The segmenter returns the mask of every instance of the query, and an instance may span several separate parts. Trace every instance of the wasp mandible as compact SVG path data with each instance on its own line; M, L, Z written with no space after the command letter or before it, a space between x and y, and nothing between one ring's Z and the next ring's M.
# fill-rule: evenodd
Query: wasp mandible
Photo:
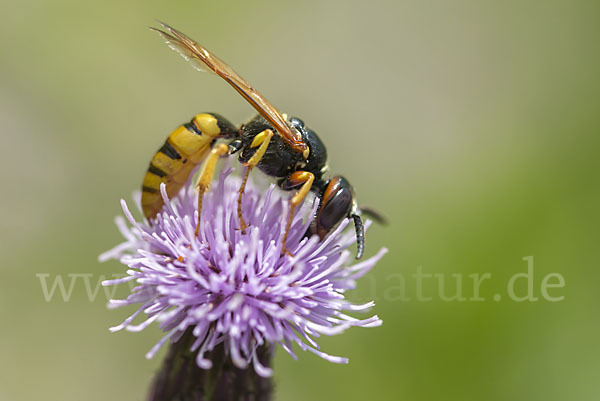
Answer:
M289 118L280 112L230 67L205 48L181 32L161 22L162 29L151 28L162 36L170 47L181 55L197 69L217 74L226 81L260 113L247 123L237 128L222 116L212 113L200 113L189 122L180 126L173 131L152 159L143 181L142 192L142 210L147 219L151 220L162 208L163 202L160 192L160 184L165 183L169 200L178 193L197 166L202 165L198 181L198 218L195 235L199 232L203 195L209 189L218 159L239 153L239 161L246 166L237 203L241 231L248 227L243 218L241 205L246 183L251 171L256 167L267 175L276 178L278 186L283 190L296 192L290 200L290 209L281 249L282 254L286 252L286 240L296 207L300 205L309 192L314 192L319 200L319 206L307 235L317 234L322 239L345 218L352 218L355 226L357 245L357 260L364 256L364 230L353 188L345 178L337 176L327 179L323 177L328 169L326 148L315 132L310 129L298 118ZM224 144L216 140L229 140Z

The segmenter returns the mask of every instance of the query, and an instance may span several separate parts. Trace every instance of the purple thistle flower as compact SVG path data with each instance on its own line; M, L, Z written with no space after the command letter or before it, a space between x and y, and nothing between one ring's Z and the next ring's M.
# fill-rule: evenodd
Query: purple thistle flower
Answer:
M288 210L288 202L284 194L271 185L266 192L249 182L246 188L242 209L249 226L245 233L238 229L237 197L241 179L232 175L233 168L226 168L204 198L200 234L194 237L197 195L193 185L189 185L176 197L168 202L164 186L160 187L166 205L150 226L147 222L137 222L123 199L121 204L130 227L121 216L115 221L126 241L100 256L99 260L118 259L129 268L126 277L102 282L105 287L135 280L137 284L125 300L110 300L110 307L138 304L138 309L121 324L110 330L140 331L155 321L166 334L146 355L150 359L166 341L175 342L190 328L195 338L192 347L199 368L210 369L213 362L204 355L222 343L235 366L243 369L252 363L257 374L266 378L272 374L271 369L263 366L256 355L257 348L265 344L280 344L293 358L292 344L296 343L301 349L310 351L331 362L347 364L348 359L329 355L319 350L315 337L338 334L353 326L372 327L381 325L382 321L376 316L361 320L349 316L346 311L361 311L373 306L373 302L355 306L344 298L344 291L355 288L356 280L368 272L388 250L382 248L375 256L349 267L350 251L346 249L355 242L354 231L344 232L348 219L322 241L316 236L309 238L303 236L317 207L305 204L296 213L289 234L287 247L295 256L280 255ZM142 313L148 317L136 326L132 321Z

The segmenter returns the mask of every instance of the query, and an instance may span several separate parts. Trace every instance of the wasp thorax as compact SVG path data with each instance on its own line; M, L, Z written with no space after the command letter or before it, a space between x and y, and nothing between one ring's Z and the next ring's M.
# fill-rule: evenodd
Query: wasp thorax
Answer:
M312 172L315 176L317 180L321 178L322 174L326 169L324 168L327 164L327 154L325 146L316 133L305 125L305 123L300 119L296 117L292 117L289 121L290 126L299 132L303 140L308 146L309 152L307 158L304 158L302 165L302 169Z

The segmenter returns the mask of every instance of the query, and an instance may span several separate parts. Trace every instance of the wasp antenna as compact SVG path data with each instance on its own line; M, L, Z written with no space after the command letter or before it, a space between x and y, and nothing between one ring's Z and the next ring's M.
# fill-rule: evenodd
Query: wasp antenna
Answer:
M369 207L365 206L359 208L360 212L378 223L383 225L387 225L389 220L384 215L377 211Z
M361 217L356 214L351 215L354 222L356 234L357 246L357 251L356 260L361 259L364 253L365 238L364 235L364 228Z

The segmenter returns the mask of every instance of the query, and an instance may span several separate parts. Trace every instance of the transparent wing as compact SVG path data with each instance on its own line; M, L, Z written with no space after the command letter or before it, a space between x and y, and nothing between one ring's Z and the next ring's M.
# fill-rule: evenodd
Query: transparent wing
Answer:
M170 48L178 52L181 56L192 64L195 69L202 71L206 71L217 74L224 79L254 107L276 130L289 145L296 150L304 153L308 148L299 134L288 125L284 117L259 93L246 81L224 62L214 55L201 45L194 41L186 35L164 23L160 23L166 31L154 28L150 28L159 33L166 41Z
M165 40L167 44L170 48L178 53L196 69L196 70L209 73L216 74L216 72L211 69L194 54L189 48L185 46L175 37L161 30L151 27L150 29L155 31L161 35Z

